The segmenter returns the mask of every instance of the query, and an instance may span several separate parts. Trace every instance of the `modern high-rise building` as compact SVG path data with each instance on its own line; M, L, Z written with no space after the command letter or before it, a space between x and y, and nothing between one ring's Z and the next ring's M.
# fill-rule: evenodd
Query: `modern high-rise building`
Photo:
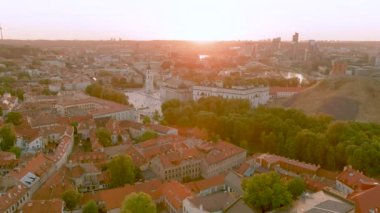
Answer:
M299 41L299 33L296 32L293 36L292 38L292 42L294 43L298 43Z

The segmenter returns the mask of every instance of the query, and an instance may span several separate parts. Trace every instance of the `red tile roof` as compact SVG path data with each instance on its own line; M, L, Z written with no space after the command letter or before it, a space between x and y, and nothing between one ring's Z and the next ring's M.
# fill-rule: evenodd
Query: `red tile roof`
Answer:
M210 164L216 164L235 155L246 151L245 149L241 148L230 143L224 142L219 142L215 144L210 145L212 146L212 149L207 154L205 158L207 163Z
M46 181L33 195L33 199L38 200L42 200L56 198L60 198L62 194L62 193L70 189L74 189L75 188L72 181L70 180L69 179L67 174L66 173L66 169L67 168L63 167Z
M315 165L302 162L284 157L276 155L269 154L265 154L259 153L261 154L255 154L254 158L258 160L260 160L264 161L268 164L275 165L273 164L284 166L288 169L292 170L296 170L300 172L305 171L313 172L314 173L318 171L320 167L319 165Z
M361 172L359 172L353 169L349 166L345 167L344 171L343 171L337 176L337 180L338 180L348 186L354 190L358 190L362 188L366 189L370 188L379 184L375 179L370 178L366 176Z
M63 200L59 199L52 199L50 200L34 200L30 201L23 206L22 211L22 212L29 213L40 213L44 212L49 213L61 213L63 212L64 204Z
M53 163L53 162L42 153L38 153L35 157L30 160L23 166L18 170L13 171L8 175L11 176L17 180L19 180L23 177L29 172L33 173L38 176L40 177L45 173L52 167Z
M70 156L70 160L74 163L86 163L90 162L97 163L102 163L107 161L107 155L103 152L95 151L97 152L88 152L74 153Z
M28 188L26 187L21 184L14 186L8 191L4 194L5 195L0 196L0 211L3 212L4 212L13 205L17 203L28 191Z
M355 202L355 206L356 212L361 213L367 213L371 211L369 210L374 210L374 212L380 212L380 185L370 189L353 194L355 195L350 196L350 199Z
M160 187L162 186L162 182L159 180L152 180L142 183L137 183L133 185L124 185L126 186L116 188L103 190L92 193L85 193L83 199L83 203L85 203L89 200L93 200L104 203L107 210L110 210L120 208L125 197L127 195L133 192L144 192L148 194L155 200L159 199L161 195Z
M192 192L198 193L201 191L214 187L222 185L224 185L225 178L226 174L223 174L209 178L193 182L186 183L185 186L189 188Z

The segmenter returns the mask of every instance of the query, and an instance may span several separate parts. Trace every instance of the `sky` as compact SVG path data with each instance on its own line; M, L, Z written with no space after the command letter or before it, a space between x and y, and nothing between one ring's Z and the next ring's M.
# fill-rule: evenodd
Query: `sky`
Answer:
M371 40L380 41L380 0L0 0L0 21L5 39L41 39L90 40L107 40L111 38L120 38L126 40L259 40L280 37L284 40L290 40L293 32L300 32L300 40Z

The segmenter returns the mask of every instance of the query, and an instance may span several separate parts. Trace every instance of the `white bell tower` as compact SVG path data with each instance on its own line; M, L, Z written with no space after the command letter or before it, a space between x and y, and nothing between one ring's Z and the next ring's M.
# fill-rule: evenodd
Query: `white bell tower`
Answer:
M154 89L153 78L154 80L153 74L150 67L150 65L149 63L146 71L145 74L145 93L152 93Z

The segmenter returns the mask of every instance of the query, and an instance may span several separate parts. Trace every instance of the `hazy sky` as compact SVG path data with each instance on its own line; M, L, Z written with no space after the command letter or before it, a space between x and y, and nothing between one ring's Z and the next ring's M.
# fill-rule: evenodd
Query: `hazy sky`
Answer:
M300 33L301 39L334 40L380 40L380 0L132 0L0 0L0 20L5 38L14 39L110 39L110 37L128 39L171 39L202 40L254 40L271 38L281 36L283 40L290 40L292 34L296 31Z

